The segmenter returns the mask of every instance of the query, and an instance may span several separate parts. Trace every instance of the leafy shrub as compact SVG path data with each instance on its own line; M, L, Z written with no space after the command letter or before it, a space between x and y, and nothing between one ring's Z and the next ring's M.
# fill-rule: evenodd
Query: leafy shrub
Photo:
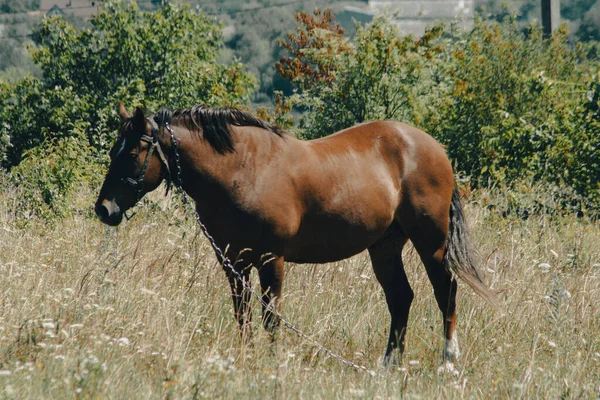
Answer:
M82 100L83 109L76 113L89 124L88 138L90 145L102 151L113 141L106 137L118 127L118 118L114 111L120 99L128 104L137 103L152 109L165 105L172 107L187 107L200 103L210 105L243 103L248 101L254 84L252 77L243 73L239 64L227 66L218 64L218 50L222 43L220 28L211 17L171 3L155 12L141 12L134 3L109 2L104 4L99 13L91 19L91 29L78 29L59 17L44 20L34 36L41 47L33 51L33 57L44 73L44 85L46 89L71 91ZM65 110L65 117L69 118L69 110Z
M295 105L307 108L302 134L306 138L320 137L367 120L394 119L417 123L423 118L423 113L431 95L429 80L430 69L426 66L434 53L440 50L433 44L442 31L441 26L437 26L427 32L421 39L416 41L412 36L402 37L399 28L385 16L378 16L368 27L356 26L355 44L342 37L343 31L334 21L331 13L317 10L314 17L301 12L296 17L302 26L282 44L292 53L292 57L283 58L278 64L279 73L296 85L300 91L290 99Z
M465 42L455 41L449 48L452 57L447 69L452 78L450 90L442 94L450 99L440 105L441 123L429 127L448 147L448 151L457 161L460 169L472 176L495 180L512 179L535 173L538 166L540 154L553 140L553 135L544 132L544 125L552 124L553 110L565 104L564 90L554 90L565 77L569 81L576 76L575 68L577 56L566 43L565 32L558 32L550 42L544 41L540 27L532 27L525 37L514 21L488 24L478 20L473 31Z
M81 211L73 202L73 192L83 185L87 184L98 183L97 164L91 161L93 158L88 147L81 147L80 141L71 137L44 142L43 146L38 146L28 151L23 161L10 171L11 181L21 187L20 204L18 208L22 217L37 216L47 220L57 217L65 217ZM91 207L88 203L87 208Z
M472 32L464 32L449 26L434 26L421 38L401 37L398 28L385 17L378 17L366 28L358 27L355 43L344 41L330 14L317 12L314 17L302 13L297 17L300 26L284 45L291 54L279 62L278 71L295 85L298 91L290 100L308 109L301 135L309 138L322 136L367 120L396 119L411 123L429 132L445 145L458 170L470 177L472 186L497 186L510 188L543 183L559 198L560 207L600 212L600 133L598 129L598 88L600 63L589 55L593 49L569 44L566 29L560 29L549 39L544 38L541 27L533 25L523 30L512 16L492 23L477 19Z
M512 19L501 22L489 24L477 20L475 28L464 41L454 39L449 47L451 61L446 69L448 75L452 77L447 91L440 93L439 111L434 124L425 124L426 128L447 146L449 154L460 170L471 176L475 185L501 184L511 186L518 182L541 182L570 188L585 199L587 205L595 208L600 205L598 178L600 174L596 157L599 140L596 122L590 110L594 108L592 98L596 92L598 64L586 63L581 49L568 44L566 30L558 30L551 39L544 39L540 27L532 26L523 33ZM565 205L571 201L565 197Z
M221 29L211 17L171 3L155 12L140 12L135 3L105 2L97 15L90 20L91 28L80 29L59 17L44 19L33 35L38 46L32 50L33 59L43 72L43 79L25 78L14 84L0 82L0 150L2 154L1 166L7 169L17 168L15 173L22 185L28 186L29 199L45 216L60 210L59 205L74 185L86 181L78 179L75 171L84 170L99 176L104 155L114 140L112 136L120 124L116 109L119 100L129 105L144 105L152 111L164 106L184 108L201 103L214 106L247 103L254 88L254 79L243 71L240 63L218 64L218 49L222 46ZM83 161L91 164L89 169L83 168Z

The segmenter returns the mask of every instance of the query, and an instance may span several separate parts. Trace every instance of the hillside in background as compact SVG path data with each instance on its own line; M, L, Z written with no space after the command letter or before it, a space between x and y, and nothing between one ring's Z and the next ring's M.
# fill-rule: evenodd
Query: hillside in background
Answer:
M351 21L356 20L364 23L372 20L373 13L384 8L381 1L298 0L226 0L222 1L206 0L188 0L190 6L215 17L224 25L225 46L222 50L221 58L225 63L237 58L246 65L248 71L258 78L259 85L253 101L258 103L269 101L274 90L291 91L290 85L275 73L274 64L284 54L277 42L295 29L294 13L300 11L311 11L315 8L332 8L342 25L350 34L355 33ZM0 73L11 82L28 73L39 75L26 48L27 44L33 44L29 35L33 26L45 15L61 15L75 26L84 26L90 15L96 12L101 2L89 0L34 0L22 1L0 0ZM425 24L433 23L438 16L449 15L462 6L472 19L473 11L470 6L486 18L494 19L507 13L515 13L518 19L524 23L534 20L540 20L540 0L488 1L440 1L418 2L402 0L390 9L399 13L399 22L403 31L421 33ZM571 38L575 40L600 40L600 0L562 0L561 13L564 20L568 21ZM141 0L137 2L141 9L154 9L161 6L163 0ZM414 28L415 22L419 17L426 22ZM448 8L447 13L435 10Z

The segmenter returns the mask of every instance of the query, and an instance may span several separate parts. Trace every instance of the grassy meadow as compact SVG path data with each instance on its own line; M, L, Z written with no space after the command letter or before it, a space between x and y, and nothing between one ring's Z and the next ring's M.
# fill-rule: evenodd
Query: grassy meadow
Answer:
M254 301L254 339L248 344L241 343L234 320L228 284L224 274L192 219L187 220L176 197L163 198L158 190L137 210L139 214L116 229L105 227L90 215L77 215L51 225L15 218L17 193L6 189L0 196L0 398L108 398L119 399L266 398L416 398L598 398L600 394L600 223L573 216L534 215L527 219L500 215L506 199L501 193L477 192L465 200L467 216L486 280L499 294L505 315L489 307L464 284L458 284L458 336L462 352L458 377L438 373L443 343L441 317L424 270L415 252L408 245L404 256L407 272L415 293L402 365L392 370L381 367L389 326L389 316L382 291L375 279L366 253L329 265L287 265L281 314L319 342L346 358L375 371L371 374L345 367L287 329L281 328L276 345L271 345L260 323L260 306ZM78 202L92 205L93 193L82 193Z

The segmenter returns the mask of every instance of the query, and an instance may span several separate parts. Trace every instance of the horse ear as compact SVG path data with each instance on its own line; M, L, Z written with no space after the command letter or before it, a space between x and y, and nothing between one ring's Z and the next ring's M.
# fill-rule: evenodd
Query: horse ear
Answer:
M119 114L122 123L126 120L130 118L130 116L125 107L123 103L123 102L120 101L119 104L118 114Z
M140 107L137 107L132 120L133 130L141 135L146 133L146 118L143 111Z

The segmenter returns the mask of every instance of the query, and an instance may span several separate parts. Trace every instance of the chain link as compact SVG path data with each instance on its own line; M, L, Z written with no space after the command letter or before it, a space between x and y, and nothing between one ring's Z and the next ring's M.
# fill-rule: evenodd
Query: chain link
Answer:
M177 176L174 185L179 191L183 200L184 206L192 209L196 220L202 232L209 242L216 254L219 261L225 268L229 269L242 284L245 290L248 290L261 304L264 308L269 310L284 326L294 332L299 336L313 345L319 350L324 352L342 364L349 367L366 372L372 376L375 376L375 372L366 367L344 358L321 344L288 321L269 304L264 301L262 297L253 288L250 284L234 267L230 260L222 251L201 220L197 210L191 203L188 196L182 187L182 182L179 151L178 150L178 142L169 124L165 122L165 126L170 135L173 145Z

